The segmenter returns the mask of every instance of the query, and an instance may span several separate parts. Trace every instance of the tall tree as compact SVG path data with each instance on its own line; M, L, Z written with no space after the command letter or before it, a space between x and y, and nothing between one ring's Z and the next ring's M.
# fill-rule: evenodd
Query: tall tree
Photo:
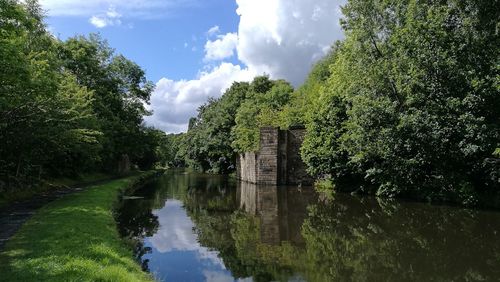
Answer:
M353 176L365 183L361 189L385 196L407 195L430 199L456 200L473 206L481 194L498 193L499 183L491 172L499 169L487 161L498 146L500 138L500 99L498 83L500 56L498 26L500 15L497 1L427 1L421 0L391 1L371 1L351 0L343 9L345 17L343 25L347 39L342 43L332 67L332 73L325 86L308 129L308 134L303 150L303 156L313 174L329 175L339 182Z
M38 178L48 173L52 174L73 173L77 168L84 169L91 167L97 158L96 153L99 147L96 138L100 135L93 110L90 105L93 100L93 92L77 84L75 76L65 71L61 71L61 65L56 52L58 42L46 31L40 6L34 1L27 1L23 4L13 1L1 1L0 6L0 160L0 178L10 186L19 187L29 187L30 178Z
M154 85L145 79L145 73L139 66L120 55L116 55L106 42L95 35L76 37L64 42L55 39L46 29L41 7L36 0L23 1L5 0L0 2L0 190L5 184L12 188L28 188L42 177L63 175L68 176L91 170L109 169L114 170L118 159L125 154L129 155L133 162L144 168L150 167L157 158L158 132L142 125L142 118L147 112L144 106L149 100Z
M231 131L236 124L235 120L236 114L241 105L245 100L249 90L250 85L245 82L235 82L224 94L220 99L212 99L206 104L199 109L199 112L194 124L190 129L187 135L191 149L189 154L189 158L194 161L194 165L204 170L210 170L214 172L225 173L232 172L235 168L235 163L236 155L231 145L232 140Z
M95 94L93 106L99 120L101 128L104 134L100 140L103 145L102 158L104 168L112 170L122 155L129 155L133 163L143 157L138 153L143 151L145 144L143 138L148 133L141 125L144 115L148 114L144 106L148 102L154 87L152 83L146 80L144 71L137 65L121 55L115 55L113 50L108 46L107 42L103 40L96 34L91 34L88 38L81 36L71 38L61 44L59 55L63 62L65 68L72 72L77 78L80 84L92 90Z

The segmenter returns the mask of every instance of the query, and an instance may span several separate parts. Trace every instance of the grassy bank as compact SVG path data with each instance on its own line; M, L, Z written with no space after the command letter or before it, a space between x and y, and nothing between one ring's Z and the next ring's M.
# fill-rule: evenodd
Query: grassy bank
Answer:
M64 189L66 187L83 186L88 183L109 180L117 177L111 174L97 173L88 173L71 178L67 177L61 178L56 178L44 180L39 184L28 188L24 190L21 189L13 191L3 191L0 195L0 208L3 208L16 201L20 201L29 199L37 195L53 191L54 190Z
M116 202L119 193L147 177L152 176L153 172L112 181L92 187L85 191L67 196L48 205L38 211L7 244L4 252L0 254L0 280L7 281L152 281L151 277L142 271L139 265L134 261L131 251L119 236L112 212L113 206Z

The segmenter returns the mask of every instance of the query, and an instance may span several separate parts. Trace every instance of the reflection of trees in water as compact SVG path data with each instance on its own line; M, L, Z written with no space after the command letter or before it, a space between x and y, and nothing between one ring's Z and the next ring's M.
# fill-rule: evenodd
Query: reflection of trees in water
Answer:
M119 210L116 219L119 223L119 229L121 236L129 238L141 238L151 236L157 232L159 226L158 217L152 213L151 207L154 201L149 200L127 200Z
M234 183L228 180L210 181L207 178L207 181L201 181L193 185L188 187L186 195L183 201L186 207L189 211L200 210L200 211L204 210L214 212L233 212L236 208L236 194L234 188Z
M137 240L136 238L136 243L134 251L136 260L140 262L141 267L143 271L145 271L149 272L149 259L143 259L144 254L150 254L152 253L152 249L153 248L144 246L142 240Z
M500 271L498 267L500 246L498 240L498 214L481 213L447 207L439 207L408 203L402 204L386 202L379 202L370 198L358 199L339 195L333 203L320 203L310 208L310 215L303 227L303 234L306 240L308 268L315 268L317 272L308 272L310 281L342 280L363 281L425 281L429 280L448 281L491 281L500 277Z
M115 218L118 223L118 228L121 236L127 240L134 250L136 258L141 264L143 270L148 271L148 266L149 260L143 258L144 255L152 252L151 247L145 247L143 243L144 238L153 236L158 231L159 225L158 217L153 214L153 210L157 210L163 208L168 198L182 198L186 193L186 188L189 182L189 178L176 172L169 171L165 177L161 177L156 180L128 193L142 198L141 199L129 200L123 200L117 208Z
M305 216L307 204L315 199L315 194L310 190L301 190L296 187L257 186L251 184L243 183L238 186L237 197L239 201L239 206L246 211L221 212L221 210L232 211L236 209L234 204L223 209L219 208L215 209L211 208L208 200L196 201L198 209L189 208L191 217L195 223L200 244L213 250L219 251L219 256L223 261L227 269L231 271L234 277L238 278L253 277L254 281L286 280L294 274L296 266L296 259L302 251L297 244L301 245L304 241L300 238L300 227ZM223 197L223 193L218 195Z
M220 251L227 268L238 278L248 277L252 276L256 281L285 281L298 273L308 281L426 281L430 280L447 281L491 281L500 277L500 270L498 266L500 259L499 225L497 213L476 212L448 207L439 207L420 204L378 200L374 198L356 198L348 196L338 195L334 201L321 201L309 207L309 215L302 226L303 244L297 244L289 240L282 240L278 243L266 241L262 229L267 227L262 223L261 210L252 214L241 211L233 213L230 220L230 235L224 232L224 237L218 237L225 228L227 217L222 217L216 222L199 218L197 226L201 234L211 234L209 230L217 230L213 235L203 237L202 244ZM208 213L206 217L217 216Z
M284 241L278 244L270 244L262 242L261 237L261 222L259 218L243 212L235 212L231 219L231 235L234 241L235 254L239 261L236 269L231 268L232 273L241 278L251 276L256 281L285 281L295 273L295 261L300 255L301 249L288 241Z
M158 227L158 220L151 211L164 206L165 200L172 197L183 201L188 214L194 223L199 243L203 246L219 252L219 256L235 278L253 277L254 281L286 281L297 274L309 281L425 281L429 280L490 281L500 278L500 240L499 213L476 212L460 209L347 196L339 194L332 200L318 200L303 188L284 188L242 185L235 189L235 184L222 178L199 175L183 175L175 174L166 179L161 179L156 185L137 192L138 196L146 196L144 200L126 201L127 207L119 220L125 222L128 227L124 234L131 234L138 237L154 235ZM137 253L139 257L151 251L139 244Z
M148 260L143 260L142 257L146 254L151 252L151 248L144 246L143 241L144 237L153 236L158 231L159 225L158 217L152 213L153 200L126 200L122 202L122 206L118 210L118 212L115 217L118 223L120 235L126 239L133 248L137 261L139 261L143 270L148 272Z
M228 230L228 225L231 213L236 209L236 192L234 188L234 182L224 179L209 177L199 181L194 185L190 186L183 201L188 215L195 225L194 231L197 235L198 241L200 245L219 252L222 258L231 256L234 243ZM223 261L229 264L230 262Z
M236 209L236 198L235 183L223 177L192 173L185 173L181 171L168 171L165 176L132 192L134 196L142 197L142 199L132 200L123 200L117 210L116 219L118 223L120 234L128 240L133 247L137 258L144 270L148 270L148 260L143 259L144 254L151 253L151 248L144 246L143 241L145 237L151 237L158 231L159 225L158 217L152 211L163 208L167 199L177 199L183 201L188 214L194 221L200 241L209 241L203 238L209 238L213 241L224 243L229 241L224 239L224 231L216 226L223 226L227 229L230 213ZM216 249L223 249L224 244L219 244Z

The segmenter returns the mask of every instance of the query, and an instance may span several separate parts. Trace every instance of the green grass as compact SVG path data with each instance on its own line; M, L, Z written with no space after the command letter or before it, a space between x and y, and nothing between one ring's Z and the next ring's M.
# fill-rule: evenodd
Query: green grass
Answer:
M92 187L82 192L70 195L51 203L38 211L7 244L4 252L0 254L0 281L152 281L152 277L143 271L133 258L131 250L119 236L112 212L115 203L120 192L129 187L146 175L142 175L111 181L105 184Z

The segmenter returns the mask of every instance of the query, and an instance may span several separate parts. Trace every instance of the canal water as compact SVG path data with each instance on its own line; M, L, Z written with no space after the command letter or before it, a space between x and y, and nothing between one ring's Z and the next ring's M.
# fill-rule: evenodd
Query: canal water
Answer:
M500 281L500 213L380 199L337 194L333 199L317 194L309 187L285 187L259 186L243 183L221 176L203 174L181 170L170 170L165 175L125 197L117 215L121 234L135 245L137 258L145 270L151 272L158 281Z

